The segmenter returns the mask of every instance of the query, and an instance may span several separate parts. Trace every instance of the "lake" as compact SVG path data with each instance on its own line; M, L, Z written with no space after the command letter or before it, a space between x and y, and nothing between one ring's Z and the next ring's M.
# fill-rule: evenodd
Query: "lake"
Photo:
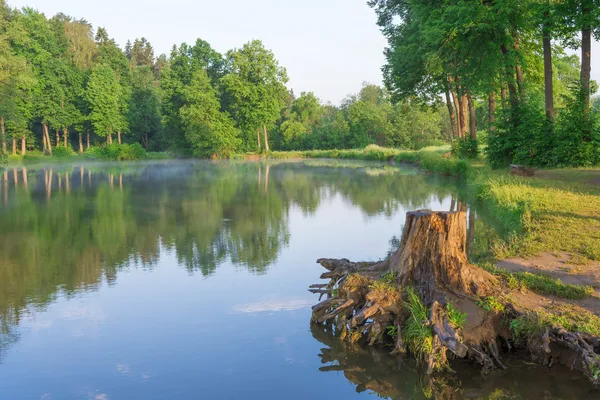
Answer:
M424 208L448 210L465 205L457 181L429 176L413 167L371 163L314 160L298 162L233 162L177 161L126 163L93 163L66 167L58 165L8 169L2 173L0 184L0 399L317 399L392 398L564 399L599 398L582 375L558 367L542 368L520 360L506 360L512 368L482 377L477 367L465 362L455 365L457 373L428 380L417 365L389 355L389 349L350 347L320 327L310 327L311 306L319 299L306 290L324 270L315 262L318 257L344 257L354 260L378 260L397 247L407 211ZM484 251L493 232L472 206L468 237L470 251Z

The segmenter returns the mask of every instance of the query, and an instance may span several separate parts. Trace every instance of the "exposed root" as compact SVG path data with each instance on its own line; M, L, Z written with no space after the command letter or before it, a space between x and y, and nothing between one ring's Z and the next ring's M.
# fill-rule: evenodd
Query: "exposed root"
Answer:
M328 270L320 277L329 279L329 283L312 285L309 291L329 297L313 307L312 323L319 324L335 322L335 331L345 342L356 343L362 339L370 345L384 343L392 347L391 354L402 355L410 353L427 365L428 374L448 367L448 357L467 358L481 365L483 372L507 367L502 361L497 339L501 340L507 350L525 345L543 364L550 365L564 356L564 349L570 351L570 367L582 370L595 382L600 381L600 341L595 335L570 331L559 325L541 320L535 312L519 310L502 295L503 288L496 278L482 269L468 264L465 253L466 217L464 212L440 213L417 211L408 214L400 248L386 260L379 262L352 262L346 259L319 259L318 263ZM526 333L519 340L517 328ZM519 328L510 321L518 321L523 325Z

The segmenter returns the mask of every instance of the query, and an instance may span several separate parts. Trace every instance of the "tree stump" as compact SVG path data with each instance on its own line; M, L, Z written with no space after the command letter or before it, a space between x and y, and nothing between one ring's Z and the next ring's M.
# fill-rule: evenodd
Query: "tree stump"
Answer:
M368 344L387 343L393 346L393 354L410 353L427 364L429 374L441 367L447 366L447 349L456 357L471 359L482 365L484 370L505 367L500 359L497 338L510 349L516 341L508 328L513 320L529 315L535 317L537 310L517 309L502 293L509 290L495 276L480 268L468 263L466 251L467 220L465 211L441 212L420 210L408 212L399 248L386 260L379 262L355 262L345 259L321 259L317 260L327 271L320 276L330 282L326 284L312 285L309 291L328 297L313 307L311 323L327 325L343 339L354 343L364 338ZM600 347L600 339L580 332L570 332L559 326L547 326L539 340L528 340L524 347L532 353L542 354L546 360L549 356L551 343L569 351L580 361L581 367L595 383L600 383L600 355L596 352ZM560 353L553 352L553 357Z

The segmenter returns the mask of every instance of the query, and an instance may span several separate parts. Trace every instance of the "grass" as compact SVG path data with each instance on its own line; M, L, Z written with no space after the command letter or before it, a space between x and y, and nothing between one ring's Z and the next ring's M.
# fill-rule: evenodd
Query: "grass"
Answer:
M494 250L498 259L513 256L528 256L546 252L569 252L583 262L596 260L600 260L600 187L584 185L577 181L571 183L560 180L512 178L495 173L488 176L486 180L474 182L480 199L490 205L491 210L518 238L510 239Z
M514 335L520 339L529 339L539 337L547 327L555 326L562 327L568 331L586 333L596 336L600 336L600 318L593 313L581 307L567 304L561 304L552 307L547 311L539 311L527 313L511 321L510 328Z
M467 318L467 314L462 312L451 303L449 302L446 306L447 316L450 323L455 329L459 329L463 328Z
M405 308L411 313L405 323L402 331L403 339L409 349L415 356L419 360L426 361L433 348L433 333L428 323L428 309L421 301L419 297L415 292L413 288L408 287L406 290L406 295Z
M60 157L54 156L49 156L36 151L31 151L24 156L8 154L8 166L32 165L39 164L65 164L78 163L93 160L95 159L88 155L72 154ZM156 160L173 158L168 152L148 152L146 159Z
M482 298L478 300L477 304L481 307L487 311L492 312L500 313L504 311L505 307L505 302L499 299L494 296L490 296L488 297Z
M499 277L512 289L517 289L526 288L536 293L544 295L552 295L563 298L570 299L583 299L591 296L594 290L592 287L583 285L567 284L558 279L548 276L540 274L533 274L529 272L510 272L497 267L489 263L485 263L480 266L489 272Z

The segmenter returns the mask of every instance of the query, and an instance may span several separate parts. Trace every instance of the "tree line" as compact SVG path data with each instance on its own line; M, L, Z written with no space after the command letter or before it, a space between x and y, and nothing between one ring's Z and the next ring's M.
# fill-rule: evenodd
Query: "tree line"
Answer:
M477 152L477 142L483 139L478 133L478 128L487 132L487 155L494 166L515 162L533 165L588 165L600 163L600 129L598 125L599 98L592 104L592 95L597 89L597 83L591 80L591 38L600 38L600 2L596 0L483 0L479 1L439 0L425 2L413 0L370 0L369 4L377 13L378 23L387 39L386 64L383 69L386 85L395 99L417 98L423 101L440 98L445 101L459 152L470 156ZM581 58L566 53L565 49L581 49Z
M99 144L109 149L122 143L137 143L150 151L170 151L180 155L219 158L239 153L290 150L361 148L371 144L413 149L453 142L455 152L469 157L478 153L478 144L487 144L487 154L492 163L499 166L511 162L540 165L587 165L600 163L598 116L600 102L590 99L598 85L590 79L591 38L599 35L599 0L457 1L370 0L381 28L389 43L383 68L385 87L365 83L360 92L346 97L339 106L321 102L312 92L296 94L287 87L288 75L271 51L256 39L222 55L201 39L192 44L174 45L169 54L155 56L153 46L144 38L136 39L121 49L104 28L94 29L89 22L59 13L50 19L32 8L14 9L0 0L0 139L3 153L24 154L31 151L60 156L76 152L82 153ZM581 47L582 60L565 49Z
M95 144L139 143L147 149L204 157L227 157L239 152L302 149L363 147L372 144L418 148L450 139L450 126L439 106L427 107L408 101L393 105L387 91L375 85L365 84L360 93L347 97L341 106L324 104L311 92L297 96L286 86L288 79L286 68L281 67L273 54L257 39L222 55L201 39L192 44L174 45L169 55L155 56L153 46L144 38L136 39L121 49L103 27L95 29L87 21L60 14L50 18L32 8L14 9L0 0L0 122L3 153L25 154L29 151L40 151L48 155L64 155L74 151L82 154Z

